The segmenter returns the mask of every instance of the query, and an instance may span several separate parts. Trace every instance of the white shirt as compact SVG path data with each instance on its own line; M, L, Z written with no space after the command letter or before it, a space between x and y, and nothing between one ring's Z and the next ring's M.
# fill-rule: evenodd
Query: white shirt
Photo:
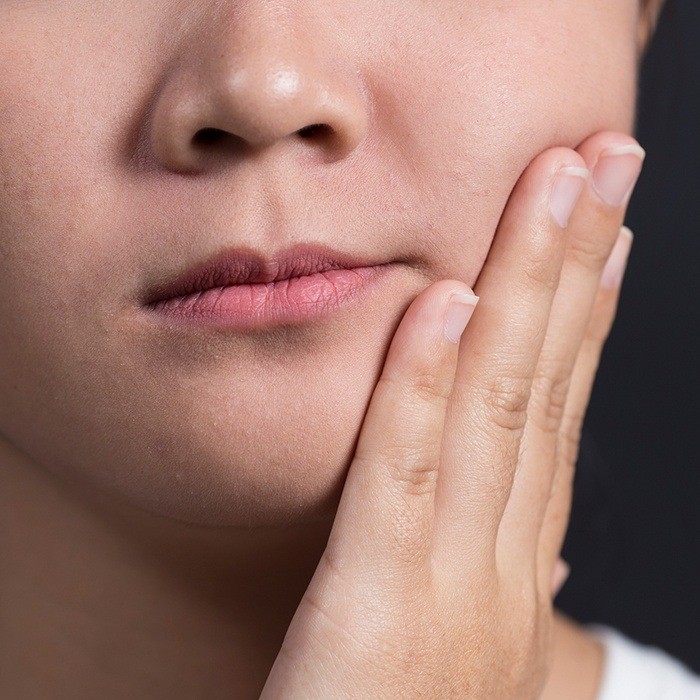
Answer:
M645 646L631 640L612 628L600 625L590 625L589 629L603 642L606 650L606 657L598 700L700 700L700 677L693 674L689 669L657 647Z

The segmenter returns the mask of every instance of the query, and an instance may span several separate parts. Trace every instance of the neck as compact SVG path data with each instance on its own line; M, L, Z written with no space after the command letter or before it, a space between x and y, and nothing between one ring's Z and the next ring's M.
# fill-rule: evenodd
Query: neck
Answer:
M286 629L312 575L330 532L330 522L283 528L253 530L197 527L152 515L81 490L38 468L3 443L0 454L0 591L3 607L0 634L0 697L175 697L240 698L257 697L283 640Z
M605 661L605 651L602 643L577 623L556 611L553 629L553 657L547 682L539 700L595 700L599 695Z
M331 522L283 528L251 530L197 527L159 517L117 503L64 482L39 468L0 442L0 599L3 603L0 631L0 697L69 697L73 698L152 697L257 698L327 541ZM565 697L578 700L595 699L602 666L602 647L575 624L557 616L553 666L542 700Z

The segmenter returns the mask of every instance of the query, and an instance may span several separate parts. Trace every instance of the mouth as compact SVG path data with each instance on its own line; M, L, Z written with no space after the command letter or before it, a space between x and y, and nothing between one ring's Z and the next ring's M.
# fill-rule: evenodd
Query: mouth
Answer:
M299 244L272 258L267 258L251 250L229 249L186 271L173 280L152 288L144 299L143 307L155 317L177 323L224 326L243 330L282 324L297 324L325 316L365 296L379 279L395 263L351 256L322 245Z

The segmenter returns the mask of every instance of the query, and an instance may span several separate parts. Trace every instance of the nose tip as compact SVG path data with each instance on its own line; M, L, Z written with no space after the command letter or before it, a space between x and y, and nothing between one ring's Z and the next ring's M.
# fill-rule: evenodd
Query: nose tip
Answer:
M349 78L343 79L338 71L306 54L295 44L288 44L283 51L269 52L266 44L248 42L254 47L245 52L242 47L224 52L211 51L204 65L182 68L170 78L159 95L152 115L150 138L153 154L162 166L178 171L197 170L232 156L266 149L295 148L318 153L318 157L327 162L345 157L362 141L367 129L367 105L364 91L356 74L348 70Z

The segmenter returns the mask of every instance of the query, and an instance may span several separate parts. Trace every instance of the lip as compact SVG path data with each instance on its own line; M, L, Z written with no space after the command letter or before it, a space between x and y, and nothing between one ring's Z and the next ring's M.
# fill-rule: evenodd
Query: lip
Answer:
M388 267L392 267L392 262L371 260L340 252L321 244L298 244L269 259L250 249L228 249L186 271L173 280L156 286L146 295L143 305L146 311L179 323L233 327L243 329L259 328L279 324L296 324L327 315L363 296Z

